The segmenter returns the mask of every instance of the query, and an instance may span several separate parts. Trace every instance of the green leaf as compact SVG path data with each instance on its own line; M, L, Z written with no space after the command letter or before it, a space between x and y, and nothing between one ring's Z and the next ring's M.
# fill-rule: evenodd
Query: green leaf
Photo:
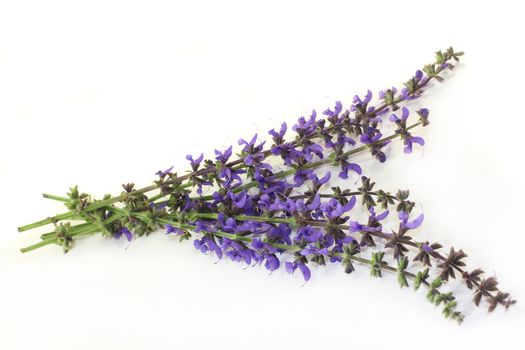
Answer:
M443 300L444 299L444 295L440 293L438 295L437 293L434 299L434 301L435 305L439 305Z
M401 256L398 260L397 270L398 274L398 281L401 287L408 287L408 282L404 271L408 265L408 260L405 256Z
M458 313L454 312L455 307L456 309L457 303L456 301L451 301L444 306L443 313L446 318L448 318L451 316L453 316L453 318L457 318L457 314ZM462 321L462 317L460 321L457 322L461 322Z
M399 273L398 276L398 283L399 283L401 288L404 287L408 287L408 282L406 277L404 273Z
M446 57L441 51L437 51L436 54L436 63L441 64L445 62L446 61Z
M385 104L390 105L394 103L394 95L392 90L390 89L385 92L384 100Z
M435 277L437 278L433 280L431 284L431 288L439 288L442 284L442 279L439 275L438 277Z
M67 195L67 196L72 199L77 199L79 198L78 185L76 185L72 187L71 186L69 194L68 192Z
M403 256L400 256L398 260L398 268L397 266L398 272L402 272L403 271L407 268L408 264L408 260L407 257Z
M424 65L423 72L425 73L429 76L431 76L431 77L435 75L435 68L433 64L431 66L430 64L425 66Z
M381 264L382 266L382 260L384 256L384 252L373 252L370 261L371 269L370 273L372 277L382 277Z
M414 280L414 287L417 291L421 285L427 279L429 275L429 268L426 268L423 272L419 271L416 275L416 276Z

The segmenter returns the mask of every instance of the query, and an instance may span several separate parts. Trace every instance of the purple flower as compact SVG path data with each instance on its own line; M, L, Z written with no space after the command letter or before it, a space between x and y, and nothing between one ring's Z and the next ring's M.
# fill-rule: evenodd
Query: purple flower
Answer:
M255 154L259 153L262 149L265 143L265 141L261 142L259 145L255 146L255 144L257 140L257 134L255 134L252 139L248 142L243 139L242 138L238 140L238 144L240 145L244 145L243 152L250 154Z
M363 231L364 232L374 232L381 231L381 227L373 227L361 224L356 221L350 221L349 230L352 233Z
M254 154L249 154L244 157L244 164L249 165L247 166L252 166L257 163L258 163L264 159L264 155L261 153L258 153Z
M417 218L412 221L409 222L409 215L408 213L404 211L400 211L398 214L402 226L407 229L415 229L419 227L422 223L424 219L424 214L420 214Z
M226 238L222 239L221 248L223 253L233 261L239 262L241 261L245 261L247 265L251 264L252 260L256 261L260 258L256 252L237 242L233 240Z
M312 177L311 179L314 185L315 185L318 187L325 184L330 180L331 176L331 172L328 171L320 180L315 173Z
M277 249L272 246L272 245L262 241L262 240L258 238L254 238L252 241L252 244L251 244L254 249L261 250L265 250L266 252L273 253L277 252Z
M262 195L257 203L261 208L266 210L270 212L277 211L281 209L280 202L277 200L272 201L272 200L269 195L265 193L265 194Z
M114 233L114 237L118 239L122 237L123 234L126 238L129 243L132 239L132 234L128 229L127 227L121 227L118 232Z
M385 141L387 142L384 142L380 145L376 145L372 147L371 153L380 163L384 163L386 160L386 154L381 150L382 148L383 147L390 143L390 141Z
M156 211L159 211L167 207L168 205L168 203L164 201L164 202L157 203L151 202L149 204L149 208Z
M351 233L359 232L362 231L365 226L364 225L359 223L356 221L350 221L349 229Z
M420 81L423 77L424 75L422 71L421 70L417 70L415 73L414 77L416 81Z
M290 238L291 232L292 231L290 225L289 225L282 223L277 226L273 226L268 230L267 234L268 238L273 239L275 239L278 243L282 243L290 245L292 243Z
M233 203L235 207L241 209L245 207L248 199L247 192L244 190L237 194L231 191L229 192L229 196Z
M342 261L342 260L341 256L337 255L331 255L329 259L330 262L333 263L339 262L340 264ZM342 245L337 245L333 247L331 252L335 254L339 254L344 252L343 251ZM356 241L354 237L348 236L351 237L351 241Z
M200 239L195 239L194 242L194 247L199 250L203 253L207 253L208 251L215 252L216 256L220 259L222 258L222 251L220 247L209 235L205 235Z
M267 179L265 183L265 188L258 187L260 188L262 192L260 193L265 194L271 194L282 193L290 187L284 180L271 179Z
M371 91L369 90L368 90L366 95L365 95L363 99L362 99L357 95L354 96L353 101L354 104L360 104L364 105L368 104L371 100L373 95Z
M401 117L399 117L395 114L392 114L389 119L393 122L398 123L407 119L409 115L409 112L408 108L404 107L403 106L401 110L402 112Z
M307 281L311 278L311 274L310 270L305 264L297 262L292 263L290 262L286 262L285 265L285 269L288 273L292 274L298 267L301 272L302 272L304 280Z
M322 136L325 141L325 146L326 148L330 148L337 149L337 147L343 147L347 144L351 145L355 145L356 143L354 139L350 137L347 136L345 132L339 132L337 135L336 141L334 143L333 139L333 135L325 131L326 134ZM320 133L323 134L323 132Z
M312 169L298 169L295 173L293 178L295 183L294 184L295 187L299 187L303 185L306 180L309 180L313 178L314 174Z
M352 145L352 146L356 144L356 142L354 139L347 136L343 133L339 133L337 137L336 145L340 145L343 146L347 144Z
M297 124L294 125L292 129L300 136L308 135L309 134L313 133L316 129L317 128L316 119L317 114L315 110L313 110L311 115L308 121L303 117L299 117Z
M171 171L174 167L175 166L171 166L171 167L163 171L159 171L154 174L158 175L161 178L163 178L171 172Z
M329 109L329 108L324 111L323 114L330 117L334 117L338 116L342 109L342 104L340 101L336 101L335 106L333 111Z
M264 169L271 170L271 165L261 162L264 160L265 156L263 152L264 141L255 146L257 139L257 135L256 133L249 143L243 139L238 140L239 145L244 145L243 151L244 155L244 164L250 167L254 167L257 173L255 179L260 182L263 180L259 173Z
M222 225L222 229L223 231L232 233L233 231L234 233L237 228L237 223L235 219L230 217L223 221L224 217L223 213L221 216L217 221Z
M429 77L425 77L421 70L417 70L414 75L412 79L407 83L410 85L406 85L401 91L401 96L402 100L413 100L418 98L421 94L421 90L417 90L428 81Z
M290 165L293 163L297 163L300 158L302 157L303 153L295 148L297 147L291 143L281 143L283 144L273 146L271 149L272 154L276 156L279 155L284 161L284 165Z
M377 129L371 127L367 127L364 133L361 135L360 140L362 143L367 144L375 143L381 139L382 135Z
M255 148L255 143L257 140L258 134L254 134L254 135L250 141L251 142L247 142L245 139L241 138L238 140L238 144L240 145L244 145L243 152L249 152L254 146Z
M340 163L342 171L340 172L338 176L343 179L347 179L348 177L348 171L352 171L360 175L362 174L362 170L360 166L358 164L354 163L350 163L343 159Z
M349 211L355 206L356 202L356 197L352 196L348 202L344 206L337 200L333 198L328 201L329 202L322 203L320 207L322 211L328 219L332 220L340 218L344 213Z
M372 205L369 209L370 214L370 218L374 221L378 222L384 220L389 214L389 210L385 210L384 212L380 214L376 214L373 206Z
M281 126L279 133L278 133L273 129L268 132L272 137L273 140L276 145L278 145L282 144L284 140L284 136L287 130L287 125L286 123L282 123Z
M242 184L242 178L239 176L247 171L240 169L233 170L229 167L225 166L220 168L218 175L219 178L225 182L221 183L224 188L229 189L237 187Z
M420 117L420 121L422 125L423 126L427 126L429 123L428 119L429 115L429 110L426 108L422 108L416 111L416 112Z
M235 233L239 234L243 234L250 233L255 236L260 235L268 231L269 229L272 225L268 223L255 221L244 221L235 229ZM272 248L269 246L266 248L269 250L276 251L276 249Z
M252 239L252 247L259 251L260 255L259 259L259 263L265 261L265 265L264 265L267 270L272 271L279 269L280 264L279 260L274 253L278 250L271 245L267 243L262 242L259 238Z
M265 263L264 265L267 270L272 271L276 270L278 269L280 265L280 261L279 260L276 256L275 254L264 254L263 257L265 261Z
M196 232L215 232L217 231L215 227L212 224L212 223L201 220L197 220L195 223L195 227L196 226L194 230Z
M306 256L311 254L328 255L328 249L326 248L318 248L314 246L310 245L307 245L300 253L301 255Z
M410 137L405 139L404 142L405 146L404 151L404 153L412 153L412 147L414 143L421 145L419 146L424 146L425 142L423 138L418 136L410 136Z
M178 236L186 234L185 233L182 229L175 227L169 224L168 224L164 227L167 229L166 234L169 234L174 233Z
M313 227L311 225L307 225L307 226L300 227L297 231L296 238L295 236L294 241L296 244L300 244L302 242L312 243L316 242L320 239L321 239L323 235L321 230Z
M319 145L314 143L312 143L307 146L304 147L302 152L304 156L304 157L307 161L311 161L313 159L313 155L317 155L318 157L322 159L323 157L323 150L322 146Z
M223 152L221 152L217 150L214 151L216 156L216 160L217 160L223 164L226 164L232 154L232 146L231 146L228 148Z
M190 164L194 172L197 171L204 157L202 153L201 154L198 158L194 160L192 156L193 155L188 155L187 154L186 159L190 161Z
M320 195L318 192L313 198L312 202L309 204L305 204L304 200L302 199L297 200L290 208L292 213L293 212L302 213L311 212L317 210L320 206L321 202Z

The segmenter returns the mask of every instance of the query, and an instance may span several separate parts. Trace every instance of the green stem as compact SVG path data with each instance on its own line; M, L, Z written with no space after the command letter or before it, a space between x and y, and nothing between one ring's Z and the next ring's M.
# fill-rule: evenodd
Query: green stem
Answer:
M134 191L104 200L96 202L90 205L83 209L84 212L88 212L103 208L109 205L120 201L124 199L128 195L140 194L148 192L153 190L157 188L157 185L153 185ZM20 227L18 230L20 232L48 224L58 221L70 218L78 214L76 211L71 211L59 215L35 222L35 223Z
M73 227L68 236L80 236L94 234L101 228L93 224L81 224ZM207 234L228 239L251 243L253 239L246 236L242 236L222 231L207 232ZM152 221L146 215L138 213L131 213L123 209L112 208L118 214L104 222L107 223L111 219L116 220L116 216L121 217L130 215L146 222ZM195 230L197 227L193 225L184 224L177 221L166 219L158 219L157 222L164 225L171 225L180 229ZM275 248L290 252L295 252L303 250L300 246L283 244L272 242L265 242ZM24 253L44 246L56 242L55 237L49 237L34 245L20 249ZM369 265L371 261L361 257L350 255L349 259ZM261 219L261 217L241 216L237 216L236 219L241 220L246 220ZM397 272L397 268L387 265L382 265L381 268L391 272ZM416 275L409 272L405 272L408 278L414 279ZM211 218L214 216L203 213L199 217L206 217ZM332 253L332 256L342 257L343 253ZM273 219L271 218L263 218L266 219ZM288 219L287 223L290 223Z
M72 200L68 197L64 197L50 194L44 193L42 194L44 198L54 200L64 202L68 202Z
M106 200L98 201L90 205L83 209L83 212L90 212L107 206L123 200L126 196L146 193L158 188L158 185L151 185L141 189L122 194L118 196L107 199ZM25 231L56 222L62 220L70 219L79 214L75 211L70 211L65 213L64 213L53 216L18 228L18 231L21 232ZM191 185L187 185L188 188Z
M85 223L73 226L68 230L68 235L72 237L76 236L80 236L101 231L101 225L106 225L111 223L125 216L121 212L107 219L100 223L95 222L89 223ZM42 241L30 246L20 249L22 253L28 252L34 250L52 243L56 243L56 232L52 231L41 235Z
M272 223L283 223L295 226L297 225L295 220L292 218L277 218L261 216L253 216L239 215L232 218L241 221L254 221ZM207 213L189 212L188 215L195 218L214 219L218 219L218 214L212 213Z
M68 234L70 236L79 236L93 234L100 230L100 227L94 224L90 224L86 223L72 227ZM133 216L147 223L151 222L147 215L139 213L130 213L124 209L112 208L116 215L103 222L106 224L110 223L121 217L128 216ZM211 235L249 243L253 241L250 237L238 235L222 231L206 232ZM264 219L265 222L282 222L291 223L293 219L257 217L258 216L235 216L234 218L241 221L246 220L257 220ZM195 230L196 226L182 223L173 220L160 218L157 222L164 225L171 225L180 229ZM56 237L49 237L34 245L20 249L24 253L41 247L56 242ZM294 245L290 245L271 242L266 242L275 248L291 252L302 251L301 247ZM366 264L370 264L371 260L356 256L347 256L349 259ZM208 213L192 213L190 214L211 219L216 218L218 214ZM388 265L384 265L380 268L393 272L397 272L396 268ZM413 279L416 275L406 271L407 276ZM342 253L332 253L332 256L342 257ZM271 219L281 219L283 220L274 221Z
M30 246L23 248L20 249L21 252L24 253L31 251L50 244L55 243L56 243L56 238L54 237L50 237Z

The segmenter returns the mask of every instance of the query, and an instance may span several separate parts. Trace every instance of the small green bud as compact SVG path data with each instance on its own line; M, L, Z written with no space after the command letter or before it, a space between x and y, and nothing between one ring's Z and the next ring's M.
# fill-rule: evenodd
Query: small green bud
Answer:
M69 193L67 193L68 197L72 199L77 199L79 198L78 185L74 185L76 186L71 187Z
M447 59L446 55L444 55L441 51L437 51L436 54L436 63L441 64L445 63L446 59Z
M396 198L401 201L408 199L409 195L409 190L398 190L397 195L396 193Z

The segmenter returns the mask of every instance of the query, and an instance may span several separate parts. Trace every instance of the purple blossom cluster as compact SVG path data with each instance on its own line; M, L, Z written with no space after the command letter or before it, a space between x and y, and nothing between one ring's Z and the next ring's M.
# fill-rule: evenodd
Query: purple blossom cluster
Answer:
M367 224L352 220L351 212L357 202L357 196L336 196L325 191L333 176L331 171L319 170L320 165L335 168L338 178L345 180L352 176L363 176L362 167L351 159L353 152L361 148L368 149L380 163L387 159L385 148L391 140L383 140L383 125L388 123L387 115L395 129L394 133L405 141L405 151L412 148L412 143L423 144L422 137L411 135L408 125L409 109L403 106L400 118L394 112L395 108L385 102L385 92L381 92L382 100L380 106L370 106L373 95L369 90L364 96L355 96L351 105L345 109L340 101L323 112L324 118L319 118L315 110L307 117L302 117L290 128L284 122L277 132L274 128L268 132L273 142L269 148L265 149L265 141L259 141L256 134L249 141L239 139L241 162L230 162L233 146L221 151L215 150L215 160L205 160L202 154L197 157L187 156L193 174L205 173L191 176L198 196L191 196L191 191L178 191L161 204L167 205L170 216L185 217L184 223L194 227L193 231L203 235L194 240L195 248L206 254L213 253L220 260L224 255L234 261L250 264L263 264L268 270L273 271L284 265L289 273L299 269L306 281L311 277L308 262L340 262L344 246L354 241L363 247L371 244L370 239L360 237L361 233L373 233L387 237L391 235L381 223L389 214L388 209L377 215L371 203L364 203L369 215ZM399 211L399 225L406 231L417 228L421 223L422 216L408 223L409 211ZM398 95L394 91L388 90L398 104L406 100L412 100L420 94ZM248 243L210 234L218 231L250 239ZM292 248L296 250L290 261L281 262L283 254ZM278 172L271 163L271 157L281 159ZM427 83L418 70L413 79ZM171 206L169 201L180 203L182 198L184 205ZM168 173L159 171L158 176L163 179ZM173 226L169 225L166 232L174 232ZM217 171L207 172L213 166ZM291 193L301 193L297 197ZM204 192L211 193L203 197Z
M135 236L147 235L162 227L167 235L176 236L181 240L192 239L195 249L220 259L226 258L247 265L263 265L270 273L282 267L290 274L298 270L306 282L311 278L311 265L342 264L346 273L354 271L353 263L367 263L373 277L382 277L382 270L396 273L401 287L408 286L408 279L412 279L415 289L424 284L428 290L427 299L436 305L444 304L443 315L461 322L464 316L456 308L456 301L452 293L440 292L440 286L458 274L475 293L474 301L477 306L484 298L489 304L489 312L499 305L508 307L514 303L508 293L501 292L494 277L482 279L483 270L466 271L464 260L466 253L451 248L447 256L440 252L441 244L414 240L409 234L421 226L425 216L413 213L415 204L408 199L409 192L399 190L395 195L377 188L353 155L366 151L381 164L387 160L391 142L399 138L403 143L405 153L412 153L414 149L425 145L424 138L414 134L415 127L429 125L429 109L420 107L412 114L409 109L432 80L442 81L441 72L455 68L450 62L463 54L450 49L436 52L436 62L419 70L399 89L394 87L378 91L376 105L371 90L362 95L355 95L348 107L338 100L320 115L314 110L306 116L302 116L289 128L287 123L269 131L270 141L260 140L257 134L249 139L238 139L238 157L234 158L234 146L215 151L213 159L205 159L204 154L186 156L191 171L181 177L172 172L173 167L156 172L158 178L152 186L136 190L133 184L124 184L122 195L97 201L73 188L66 198L49 195L53 199L62 200L70 211L20 228L21 231L51 223L55 224L55 231L42 235L42 243L22 249L27 252L50 243L59 244L68 252L76 237L101 232L105 235L130 240ZM79 217L86 219L86 224L75 226L58 221ZM430 281L429 267L436 263L437 272ZM409 266L410 249L417 252ZM145 193L158 189L158 194L148 197ZM333 186L337 178L341 186ZM398 267L390 265L388 259Z

